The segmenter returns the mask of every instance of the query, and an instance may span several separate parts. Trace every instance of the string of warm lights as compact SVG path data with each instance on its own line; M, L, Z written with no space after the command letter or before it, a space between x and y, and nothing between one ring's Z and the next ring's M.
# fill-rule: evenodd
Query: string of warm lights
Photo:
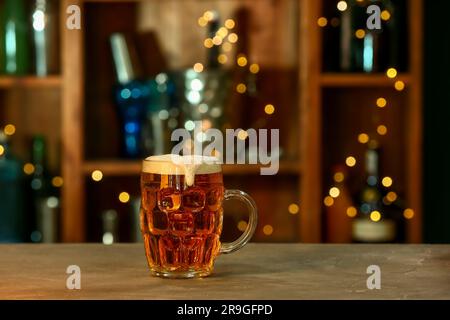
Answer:
M401 80L397 79L398 75L398 71L393 67L391 67L386 70L386 77L390 79L395 80L394 85L395 90L399 92L403 91L407 85ZM341 193L337 186L332 186L329 190L328 195L324 197L323 202L326 207L330 207L334 205L335 198L338 198ZM368 144L374 146L377 144L377 140L372 140L367 133L359 133L357 137L357 141L362 144ZM397 193L391 189L383 199L383 203L388 205L396 201L398 197ZM394 182L392 177L386 176L381 179L381 184L386 188L393 188ZM357 160L354 155L348 155L345 159L345 163L347 167L352 168L356 166ZM379 124L376 128L377 135L384 136L388 134L388 130L387 126L383 124ZM376 101L376 106L381 109L388 107L388 101L383 97L379 97ZM369 216L372 221L377 222L381 220L382 214L378 211L372 211ZM345 177L343 172L336 172L333 177L334 182L339 183L343 182ZM406 219L412 219L414 216L414 209L408 208L403 211L403 217ZM357 216L357 209L352 206L347 208L346 213L348 217L353 218ZM327 26L329 20L325 17L319 17L317 20L317 25L323 28ZM347 2L342 0L337 3L337 9L342 12L347 10L348 6ZM359 39L363 39L367 32L363 29L356 29L354 36ZM384 21L388 21L391 17L391 13L387 10L383 10L380 17ZM337 27L340 22L338 18L333 18L329 21L335 21L330 25L333 27ZM361 2L364 0L357 0L357 2Z
M231 31L237 25L233 19L227 19L224 24L224 26L219 28L214 38L208 38L204 40L204 46L209 49L215 45L217 46L221 46L222 53L218 56L218 62L221 64L225 64L232 60L228 55L232 49L232 45L237 43L239 38L237 34ZM248 66L248 69L251 74L256 74L260 72L260 66L256 63L250 63L245 54L241 53L237 55L236 62L237 66L244 68ZM206 27L209 21L210 21L214 18L214 14L210 11L206 11L198 20L198 24L202 27ZM248 90L246 83L238 83L235 88L236 92L240 94L245 94ZM276 110L274 104L266 104L264 107L264 113L270 116L274 114ZM274 229L272 225L268 224L263 226L262 230L264 235L269 236L273 234ZM288 212L293 215L297 214L299 211L299 206L292 202L288 207ZM242 220L238 222L237 226L238 230L243 231L247 228L247 222ZM247 131L241 130L238 134L238 139L243 140L247 139L248 135ZM196 63L193 69L197 72L201 72L205 69L201 63Z

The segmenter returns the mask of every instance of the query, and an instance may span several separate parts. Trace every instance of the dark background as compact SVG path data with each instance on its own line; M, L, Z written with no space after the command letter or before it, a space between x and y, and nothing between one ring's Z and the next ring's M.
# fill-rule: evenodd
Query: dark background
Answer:
M450 23L448 17L450 10L450 1L442 0L425 1L425 31L424 54L425 58L424 65L424 175L424 242L439 243L450 242L450 202L450 144L449 140L450 136Z

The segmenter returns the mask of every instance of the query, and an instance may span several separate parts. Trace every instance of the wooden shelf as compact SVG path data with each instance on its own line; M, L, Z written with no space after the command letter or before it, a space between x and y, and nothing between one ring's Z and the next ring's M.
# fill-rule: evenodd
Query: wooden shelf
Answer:
M7 89L17 87L36 87L40 88L45 87L60 87L62 82L61 77L59 76L38 77L34 76L14 77L15 76L0 76L0 88Z
M101 170L105 176L125 176L136 175L141 172L141 161L117 160L96 160L94 161L86 161L83 165L83 171L86 175L90 174L95 170ZM260 169L265 166L259 165L254 165L245 164L241 165L223 165L223 173L226 175L256 175L260 174ZM289 175L297 175L301 173L299 163L295 161L281 161L280 164L278 174Z
M324 87L393 87L396 80L400 80L407 84L410 82L410 74L400 74L394 79L388 78L385 74L381 73L377 74L343 73L322 73L319 77L320 84Z

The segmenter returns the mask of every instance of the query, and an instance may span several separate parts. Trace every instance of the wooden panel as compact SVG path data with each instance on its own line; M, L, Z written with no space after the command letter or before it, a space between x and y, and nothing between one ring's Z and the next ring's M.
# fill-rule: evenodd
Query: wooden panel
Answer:
M406 85L410 83L412 79L410 74L401 74L394 80L389 78L384 74L360 74L338 73L323 73L320 77L320 82L323 87L388 87L393 87L395 81L399 80L403 81Z
M61 22L62 48L62 64L63 91L62 106L62 172L65 183L62 192L62 238L64 242L82 242L85 238L84 193L82 167L84 143L83 142L83 99L84 95L83 86L83 34L82 30L70 30L65 27L65 19L63 18ZM65 9L70 5L82 5L82 0L64 0L61 6L61 18L66 16Z
M58 88L61 84L61 77L57 76L39 77L32 77L34 76L25 77L1 76L0 77L0 88L5 89L17 87L43 88L52 87Z
M141 161L111 160L97 160L95 161L86 161L83 165L83 172L88 175L92 173L95 170L101 170L104 175L115 176L123 176L136 175L141 172ZM223 173L229 175L259 175L262 165L223 165ZM300 167L297 161L281 161L278 174L288 174L297 175L301 173Z
M413 80L409 87L409 112L405 113L408 125L406 129L407 143L407 151L406 168L408 176L410 180L407 191L407 200L415 212L415 216L410 222L408 226L408 240L412 243L418 243L422 241L423 234L422 221L422 184L423 180L422 175L422 166L423 162L422 157L423 130L422 117L423 100L422 79L423 75L422 71L423 29L423 0L409 0L409 7L410 5L409 16L410 68Z
M301 160L302 166L306 169L300 183L300 230L301 240L305 242L321 242L321 236L321 144L321 95L319 84L319 75L321 68L321 40L320 31L316 24L316 20L321 10L321 1L311 0L303 0L301 4L300 12L301 16L300 39L300 87L301 115L300 119L301 141Z

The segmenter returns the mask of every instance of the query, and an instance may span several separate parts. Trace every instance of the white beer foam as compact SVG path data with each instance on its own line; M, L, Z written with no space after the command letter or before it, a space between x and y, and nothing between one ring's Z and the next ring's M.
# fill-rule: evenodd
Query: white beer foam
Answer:
M167 155L150 156L143 161L142 171L146 173L169 175L185 175L185 183L189 186L193 186L196 174L210 174L217 173L222 171L220 162L218 158L205 156L195 155L180 156L173 154L165 154Z

